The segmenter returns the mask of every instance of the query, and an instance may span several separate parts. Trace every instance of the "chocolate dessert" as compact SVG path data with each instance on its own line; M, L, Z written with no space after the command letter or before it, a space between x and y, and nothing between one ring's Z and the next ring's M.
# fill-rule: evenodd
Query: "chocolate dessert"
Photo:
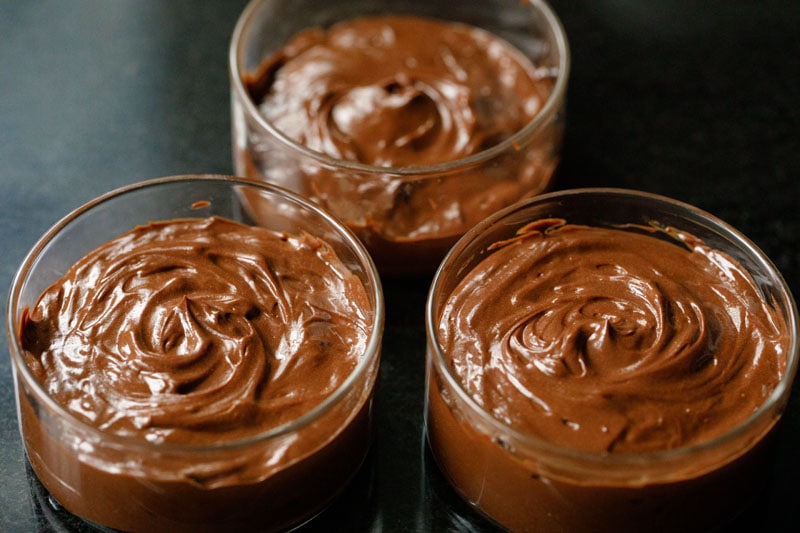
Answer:
M297 524L320 510L349 480L363 460L370 441L370 411L374 374L363 390L343 391L365 355L373 320L365 287L342 263L327 243L311 235L291 235L215 217L200 219L180 219L139 226L87 254L42 294L36 305L23 314L19 334L28 368L55 406L56 420L23 387L19 397L22 431L31 466L54 498L67 510L91 522L126 531L218 531L222 529L279 530Z
M287 151L254 133L241 151L239 171L250 177L276 182L307 196L346 222L365 243L382 271L432 270L450 246L467 229L487 215L523 197L534 195L547 188L556 162L561 133L551 117L509 146L509 141L539 116L552 94L559 69L535 65L518 49L488 31L470 25L410 15L395 14L366 16L300 32L263 63L257 72L247 73L242 80L248 95L264 119L290 142L328 158L333 165L299 153L287 157Z
M542 219L526 225L515 236L490 245L484 258L464 275L441 307L436 334L446 368L429 376L427 433L433 453L445 476L466 500L499 524L514 531L570 531L705 530L736 514L758 489L763 473L761 451L778 417L753 418L786 375L790 340L785 318L765 300L750 273L731 256L678 229L653 226L596 227L571 224L559 219Z

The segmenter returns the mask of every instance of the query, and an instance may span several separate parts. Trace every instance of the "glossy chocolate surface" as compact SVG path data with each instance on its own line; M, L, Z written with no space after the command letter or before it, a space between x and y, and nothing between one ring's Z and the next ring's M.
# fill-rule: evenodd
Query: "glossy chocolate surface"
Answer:
M439 319L440 343L453 373L470 396L495 418L517 430L562 446L598 453L637 453L668 450L700 444L730 431L753 414L771 394L786 371L790 337L783 315L765 301L748 271L728 255L677 229L619 229L579 226L555 219L532 222L511 240L493 244L492 251L451 293Z
M300 523L314 514L355 475L370 445L372 379L360 380L331 408L319 411L323 403L347 384L365 357L373 319L366 291L360 279L346 268L328 243L307 234L296 236L215 217L154 222L136 227L87 253L44 292L33 307L23 312L19 330L25 361L41 389L70 414L57 415L74 422L54 426L36 393L19 394L20 416L28 457L41 482L63 507L88 520L122 530L197 531L239 528L273 531ZM296 429L280 433L278 429L294 422ZM80 422L96 429L81 431Z
M680 199L715 213L753 239L777 265L800 301L800 217L798 213L800 154L797 141L797 99L800 71L793 58L800 57L800 4L792 0L735 0L723 3L654 0L581 2L555 0L551 3L563 22L573 50L564 151L554 187L609 186L642 189ZM0 84L0 250L0 286L7 288L26 252L61 214L108 190L139 179L194 171L231 173L229 86L226 55L232 29L246 2L242 0L33 2L14 0L0 6L0 56L4 61ZM425 335L424 303L430 278L385 281L387 320L376 411L376 439L368 475L357 478L357 486L314 530L377 531L439 531L461 527L487 533L497 531L463 505L427 459L422 440ZM0 334L0 530L23 532L82 528L52 508L26 471L16 413L6 332ZM728 531L795 531L796 481L800 476L800 404L795 397L789 406L773 457L775 462L756 510L745 512Z
M298 148L270 151L268 141L253 141L241 150L239 163L249 177L266 179L301 192L343 220L361 237L383 273L432 271L458 236L493 211L546 189L555 166L562 132L559 118L541 117L535 134L522 135L552 97L560 106L561 98L553 95L557 77L566 77L558 68L536 63L514 46L484 28L446 20L403 14L357 17L325 27L309 27L297 33L253 71L244 73L242 81L258 113L275 128L298 145L339 161L372 166L370 173L349 172L331 165L318 165L310 158L298 158L296 167L275 165L274 159L298 157ZM491 157L486 152L504 143L506 148ZM482 162L455 163L480 154ZM526 42L531 49L547 46L541 41ZM432 165L454 164L452 168L431 170ZM416 169L417 175L391 174ZM519 32L533 40L533 29Z
M433 326L441 351L431 350L428 432L433 455L454 487L467 501L512 531L705 531L727 521L731 514L751 502L763 487L769 438L782 409L760 409L773 402L779 383L793 377L792 330L781 309L763 296L752 275L728 254L711 247L690 234L673 227L627 225L616 227L582 226L551 218L531 221L506 240L485 243L486 255L470 270L455 275L460 281L452 290L435 295ZM456 262L440 272L444 279L464 266Z

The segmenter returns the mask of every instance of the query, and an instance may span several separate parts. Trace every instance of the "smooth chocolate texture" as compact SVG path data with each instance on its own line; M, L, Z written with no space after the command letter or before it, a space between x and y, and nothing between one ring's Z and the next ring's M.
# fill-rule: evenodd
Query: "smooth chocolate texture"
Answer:
M408 15L382 15L351 19L326 29L312 28L298 33L255 72L243 80L260 112L282 134L299 144L338 160L394 169L421 167L453 162L488 150L520 131L536 117L551 94L555 76L552 69L538 68L514 46L485 30L463 24ZM456 171L443 169L407 178L334 169L308 159L300 165L299 176L276 169L266 176L301 192L344 220L363 239L382 271L414 269L414 264L431 271L458 236L487 215L521 198L542 192L548 185L557 157L560 128L547 128L481 164L464 165ZM243 155L247 175L263 178L263 169L277 156L252 150Z
M465 276L448 298L439 317L439 339L449 367L461 387L490 416L514 430L565 450L589 453L612 464L616 456L680 450L712 442L744 423L765 402L785 373L789 339L782 315L765 302L748 272L731 257L674 228L604 228L569 225L560 220L542 220L524 227L518 236L491 246L492 252ZM610 467L608 477L599 481L578 469L564 472L516 449L513 439L487 437L454 411L453 394L434 372L429 395L429 439L440 466L459 492L500 524L519 531L608 530L649 527L704 529L737 512L758 486L758 444L771 430L774 418L753 427L733 447L724 443L677 464L669 477L644 469L638 479L634 467ZM629 480L617 475L630 468Z
M19 325L28 365L46 393L78 420L95 428L75 450L65 447L72 422L59 435L58 425L42 419L28 393L20 393L21 418L29 460L45 486L66 509L86 519L122 530L210 530L228 527L267 530L283 528L309 517L344 486L363 459L369 444L372 379L366 377L367 390L355 390L310 422L264 443L258 437L311 412L343 384L364 356L372 320L369 302L361 281L345 268L328 244L310 235L291 236L218 218L161 221L138 227L87 254L45 292ZM121 449L104 448L116 442Z

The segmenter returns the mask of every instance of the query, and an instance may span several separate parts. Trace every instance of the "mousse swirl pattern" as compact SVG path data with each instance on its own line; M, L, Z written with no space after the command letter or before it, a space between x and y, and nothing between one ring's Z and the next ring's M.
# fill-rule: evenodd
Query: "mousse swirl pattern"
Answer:
M518 131L538 113L549 93L549 72L538 72L521 53L497 37L475 27L406 15L363 17L340 23L326 31L315 28L297 34L249 85L253 98L266 118L294 141L335 158L383 167L423 166L451 161L477 153L498 143Z
M711 439L743 421L765 402L786 371L786 328L778 314L763 299L746 270L731 257L682 232L669 228L616 229L570 225L561 220L542 220L524 227L518 237L494 245L495 250L452 293L441 315L439 334L452 368L467 392L494 417L525 433L539 436L558 444L597 453L658 451L692 445Z
M100 247L77 262L58 282L49 288L22 321L21 328L28 364L49 394L72 413L106 432L140 436L148 441L204 444L251 436L296 419L324 400L349 376L364 352L370 325L366 292L358 279L345 268L328 245L310 236L292 236L219 218L207 218L153 223L138 227Z

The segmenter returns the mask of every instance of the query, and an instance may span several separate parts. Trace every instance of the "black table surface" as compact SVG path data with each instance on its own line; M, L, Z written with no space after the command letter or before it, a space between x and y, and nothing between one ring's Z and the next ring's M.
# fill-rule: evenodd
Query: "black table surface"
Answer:
M572 53L566 140L555 188L602 186L633 188L662 194L699 206L737 227L768 254L785 276L797 300L800 295L800 43L800 3L794 0L703 2L672 0L554 0L569 37ZM0 283L5 293L20 262L34 243L59 217L99 194L134 181L179 173L232 173L227 62L228 41L244 0L77 0L73 2L8 0L0 2ZM381 531L492 531L455 499L426 455L422 427L424 351L423 309L430 279L384 280L387 318L378 402L376 440L366 467L352 489L309 529ZM0 374L0 531L60 531L82 529L49 505L28 472L18 431L9 358L1 355ZM784 418L769 488L746 519L763 531L789 530L796 511L796 479L800 479L800 401L796 393ZM6 332L0 338L0 352L7 353Z

